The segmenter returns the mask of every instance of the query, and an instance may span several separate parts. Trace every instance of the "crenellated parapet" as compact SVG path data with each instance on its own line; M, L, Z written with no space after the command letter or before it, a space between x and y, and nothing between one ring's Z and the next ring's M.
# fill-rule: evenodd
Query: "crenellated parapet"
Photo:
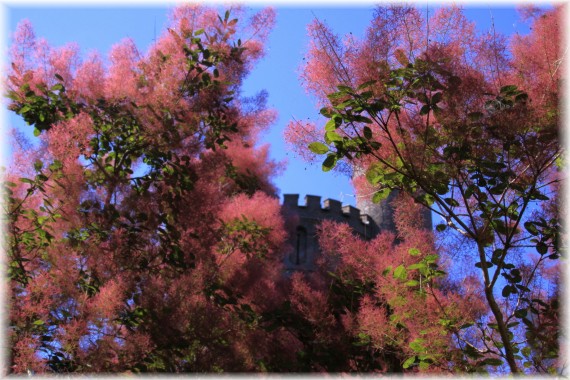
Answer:
M367 215L361 212L359 209L349 205L342 206L340 201L332 199L325 199L321 204L321 196L305 195L304 204L299 204L299 194L285 194L284 199L283 206L289 210L299 215L300 218L315 220L315 221L330 220L338 222L347 223L353 230L367 239L369 239L377 235L379 231L374 221Z
M292 231L289 241L292 248L285 261L288 270L313 270L316 259L320 251L317 236L317 227L322 221L327 220L348 224L352 230L366 240L372 239L382 231L397 232L394 217L394 202L398 194L396 190L389 194L388 198L379 203L373 203L371 199L365 198L360 199L357 203L358 208L349 205L343 206L339 200L325 199L321 204L321 196L305 195L304 204L299 204L299 194L284 194L283 208L286 214L297 217L298 222L296 231ZM422 224L426 230L432 230L431 213L427 207L420 215Z
M324 219L347 224L364 239L370 239L378 235L379 229L374 220L351 205L342 206L340 201L332 199L325 199L321 204L321 196L305 195L304 204L299 204L299 194L284 194L283 207L288 215L295 215L298 219L298 225L290 239L292 250L287 256L286 267L293 270L314 270L315 259L319 252L318 242L316 237L317 227Z

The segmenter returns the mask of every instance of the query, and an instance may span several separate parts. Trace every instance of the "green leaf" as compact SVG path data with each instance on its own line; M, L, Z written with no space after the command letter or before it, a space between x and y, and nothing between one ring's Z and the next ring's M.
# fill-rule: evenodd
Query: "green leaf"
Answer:
M335 167L337 162L337 158L335 154L329 154L323 162L322 166L322 170L325 172L327 172L331 170Z
M26 178L20 178L20 182L25 183L32 184L34 183L33 180Z
M375 185L379 183L383 177L383 173L382 168L378 165L371 165L366 172L366 178L370 184Z
M350 99L344 101L344 102L335 105L334 108L338 110L344 110L344 109L356 106L357 104L356 100L352 98L348 98ZM343 116L348 119L349 117L348 113ZM350 121L355 121L353 116L351 119L350 117ZM342 94L345 96L346 96L344 93Z
M322 143L318 142L314 142L310 144L309 143L308 147L313 153L320 154L325 154L330 151L329 150L328 146Z
M327 95L327 99L328 97L331 101L339 99L344 98L347 96L345 93L339 92L334 92L336 93L331 93Z
M423 370L428 369L430 365L430 363L426 361L421 361L419 364L419 368Z
M507 233L507 228L503 220L499 219L496 219L491 222L491 225L493 228L497 233L506 235Z
M331 118L325 125L325 131L333 131L336 129L337 125L335 121L335 119Z
M372 131L369 127L365 126L363 129L363 133L365 138L369 140L372 139L373 133L372 135Z
M548 251L548 246L543 242L538 242L536 246L536 249L539 254L543 255L547 253Z
M36 171L40 171L43 167L43 162L39 159L34 162L34 168Z
M512 285L508 285L504 287L502 291L502 296L506 298L509 297L510 294L514 294L517 292L515 287L512 286Z
M528 313L527 309L517 309L514 314L516 318L522 318L526 317Z
M343 85L338 85L337 88L340 92L351 93L353 92L353 89L350 87Z
M373 123L371 119L367 117L360 115L353 115L351 119L356 122L361 122L369 124L371 124Z
M397 279L404 280L407 278L407 272L406 268L402 265L400 265L394 270L393 277Z
M521 93L515 96L515 102L524 102L528 100L528 94L524 93Z
M371 80L362 84L357 87L357 90L361 90L377 83L377 81L375 80Z
M421 254L420 250L416 248L410 248L408 251L408 253L412 256L417 256Z
M424 258L425 262L430 263L432 263L436 261L439 257L437 254L431 254L429 255L428 255Z
M41 134L41 132L38 128L34 128L33 134L36 138L37 137Z
M334 115L333 114L334 111L326 107L325 107L320 110L320 114L326 117L326 118L330 118Z
M434 195L426 194L422 194L413 198L419 203L429 206L433 205L435 201L435 198L432 196Z
M468 323L466 323L460 326L459 329L465 329L470 327L474 325L474 323L470 322Z
M459 206L459 203L454 198L450 198L444 198L444 201L449 205L453 207L455 207Z
M64 91L64 86L60 83L58 83L51 87L52 92L53 91Z
M373 203L378 203L387 198L390 193L390 189L386 188L380 190L375 193L374 194L372 198Z
M422 352L426 349L425 348L423 344L425 342L423 339L417 338L409 344L409 347L415 352Z
M442 99L442 93L440 92L438 92L434 94L431 99L431 104L433 105L439 103Z
M49 169L53 172L54 171L56 171L62 168L62 162L58 160L54 160L54 162L49 165Z
M503 364L503 362L501 359L497 358L487 358L482 361L482 364L487 365L498 366Z
M526 346L521 350L522 354L526 357L529 357L532 351L531 352L531 347L527 346Z
M343 141L343 138L339 134L334 131L327 131L325 134L326 139L327 139L332 142L337 141Z
M448 193L448 187L447 183L436 183L435 185L434 183L434 188L437 194L442 195L446 195L444 194Z
M502 94L511 93L517 90L517 86L515 85L508 85L501 87L500 92Z
M414 364L416 360L416 356L414 356L409 358L402 364L402 366L405 370Z
M429 104L428 106L427 104L422 106L419 113L420 115L424 115L428 114L431 108Z
M446 224L439 224L437 225L436 226L436 231L440 232L444 232L442 231L446 230L447 226Z
M490 262L486 262L485 264L485 268L491 268L494 264ZM481 262L477 262L475 265L475 267L479 268L483 268L483 264Z

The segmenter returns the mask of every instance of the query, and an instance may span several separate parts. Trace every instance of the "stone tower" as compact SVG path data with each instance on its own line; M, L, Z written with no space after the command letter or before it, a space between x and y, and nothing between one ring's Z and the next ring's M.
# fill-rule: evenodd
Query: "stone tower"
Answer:
M316 237L317 225L324 220L331 220L336 222L347 223L353 230L365 240L372 239L382 231L388 231L395 232L394 213L392 204L398 193L392 192L386 200L377 204L368 199L359 199L357 203L358 209L351 206L342 206L341 202L337 200L325 199L321 206L321 196L306 195L304 205L299 205L299 194L284 194L283 210L288 216L295 216L298 221L296 228L289 238L291 250L285 257L285 267L288 272L298 270L311 271L315 269L315 261L320 252L320 248ZM426 228L432 229L431 214L427 208L423 214L424 224Z
M283 206L285 213L291 216L296 216L298 220L296 229L289 238L289 242L292 249L285 259L285 266L287 270L305 270L310 271L314 269L315 264L315 260L320 251L316 237L317 225L324 220L331 220L336 222L347 223L354 231L365 239L369 239L377 235L378 229L373 226L373 223L367 215L361 214L360 210L349 205L343 207L340 201L336 200L326 199L321 206L321 196L306 195L304 205L299 205L299 194L285 194Z
M377 204L373 203L370 197L361 197L357 198L356 204L363 214L365 214L369 216L375 228L378 228L378 231L387 231L396 232L394 216L394 208L393 203L398 195L398 191L396 190L391 192L385 200ZM423 207L421 215L423 228L430 230L433 228L431 212L429 209Z

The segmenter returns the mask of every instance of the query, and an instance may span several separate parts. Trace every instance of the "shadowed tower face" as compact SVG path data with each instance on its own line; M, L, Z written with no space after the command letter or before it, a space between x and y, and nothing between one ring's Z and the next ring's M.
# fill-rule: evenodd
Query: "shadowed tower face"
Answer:
M304 265L307 261L307 232L306 228L302 226L298 226L296 232L296 238L294 250L291 254L289 258L290 262L297 266Z
M286 255L285 264L287 270L301 270L310 271L315 269L315 261L320 252L317 236L317 227L324 219L342 223L347 223L355 233L365 239L373 238L378 232L372 221L357 209L351 206L342 206L341 201L326 199L321 205L321 197L310 195L305 196L305 204L299 205L299 194L284 194L283 209L287 215L297 221L297 225L290 235L289 240L290 252Z
M398 194L396 191L392 191L386 199L379 203L373 203L371 197L367 196L357 196L356 203L357 208L361 210L361 212L369 216L372 222L373 228L377 229L377 233L383 231L396 232L396 229L394 219L394 209L392 204Z
M396 228L394 212L395 207L394 203L399 194L399 190L393 190L386 199L376 204L372 202L371 197L357 197L356 205L361 211L363 213L369 216L373 224L377 227L379 231L388 231L396 233ZM427 208L423 206L421 214L423 228L430 230L434 229L433 228L431 211Z
M316 260L320 252L317 236L318 225L324 220L328 220L348 224L357 235L364 239L368 240L373 238L383 231L396 232L394 217L394 202L398 195L398 191L393 191L385 200L377 204L373 203L370 197L357 197L357 208L348 205L344 206L337 200L326 199L321 206L321 197L310 195L305 196L305 204L299 205L299 194L285 194L283 206L285 214L297 221L297 226L291 233L289 237L290 252L286 255L285 266L288 271L300 270L311 271L315 269ZM432 229L431 214L429 209L425 208L422 214L423 224L426 229Z
M356 207L361 210L362 213L368 215L371 220L372 227L377 229L376 233L383 231L387 231L396 233L395 212L395 202L399 194L399 190L392 190L386 199L378 203L373 203L371 194L363 195L357 195L356 200ZM432 230L433 228L431 212L428 208L423 208L421 215L423 225L425 229ZM353 168L352 178L365 176L365 170L359 165L355 165Z

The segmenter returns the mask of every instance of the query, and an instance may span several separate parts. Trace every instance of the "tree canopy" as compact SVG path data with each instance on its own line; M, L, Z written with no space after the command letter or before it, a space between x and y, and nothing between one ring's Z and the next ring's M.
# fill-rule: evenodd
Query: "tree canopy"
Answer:
M114 46L106 62L95 53L84 58L73 45L55 49L36 36L30 23L21 23L14 35L6 81L8 107L28 124L41 144L31 147L21 140L4 178L8 296L8 373L283 372L555 373L565 366L559 357L560 197L563 151L560 141L559 88L562 81L560 35L562 7L546 11L527 9L533 33L508 40L493 33L479 35L457 7L443 7L426 20L416 8L404 6L377 7L365 38L342 41L318 19L309 28L311 42L300 78L322 107L323 126L290 122L285 137L308 160L324 154L323 171L342 169L351 175L359 196L381 202L392 192L398 192L394 206L395 231L384 231L370 240L362 240L346 224L323 221L317 235L320 251L315 272L284 273L283 260L290 251L297 220L282 209L272 179L283 164L269 159L268 146L258 144L259 133L273 124L276 111L266 108L264 92L250 99L241 95L242 82L265 52L265 43L275 21L275 12L268 8L253 14L239 7L225 12L199 5L185 5L173 9L169 26L148 52L140 52L129 39ZM419 222L426 206L440 221L432 232Z
M468 326L449 326L467 359L498 366L506 363L513 374L529 367L541 371L555 371L556 345L534 345L538 326L545 328L543 338L551 342L557 340L558 286L558 260L560 253L559 189L561 180L562 146L559 139L560 121L558 109L562 59L559 32L562 8L541 12L534 9L532 33L526 37L516 36L509 44L495 33L477 34L458 7L441 8L426 22L416 8L394 6L379 8L364 40L342 42L318 19L310 28L313 40L302 76L307 88L315 94L323 106L320 112L327 120L322 137L307 144L315 135L316 127L290 123L288 135L292 143L317 155L327 155L322 164L323 171L329 171L342 161L351 168L355 185L364 198L372 194L372 201L381 202L393 191L401 191L402 208L410 200L430 209L441 221L436 227L443 245L453 236L461 239L460 252L452 254L461 260L461 268L449 267L458 274L450 277L462 281L465 273L472 273L477 277L487 310ZM407 364L424 363L420 355Z

